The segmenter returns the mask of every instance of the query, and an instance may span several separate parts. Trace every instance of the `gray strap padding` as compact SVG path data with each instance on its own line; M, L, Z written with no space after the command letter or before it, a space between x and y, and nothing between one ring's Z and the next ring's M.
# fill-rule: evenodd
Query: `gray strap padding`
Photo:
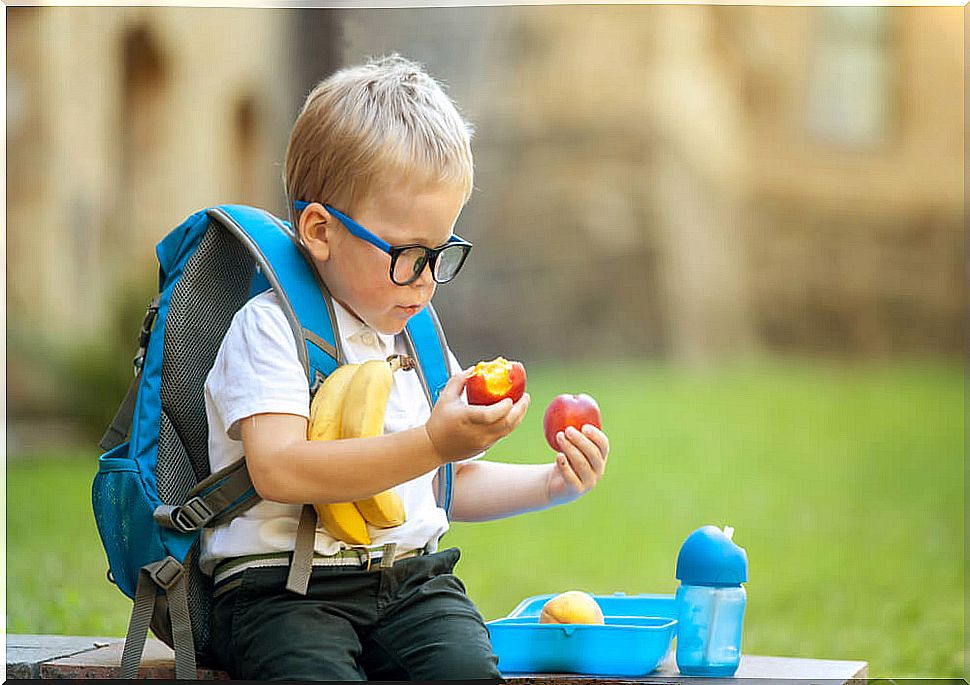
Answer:
M188 606L187 573L178 561L170 556L164 559L145 566L140 569L135 598L121 660L121 678L133 679L138 677L139 667L152 617L155 610L157 592L160 587L168 594L170 618L176 655L176 678L181 679L197 679L197 674L194 643Z
M197 679L196 656L188 602L188 574L183 572L167 592L169 599L169 615L171 624L175 655L175 673L177 679L184 679L193 680Z
M101 438L99 445L104 452L108 452L124 442L127 437L132 421L137 398L138 387L141 376L140 371L134 378L111 423Z
M302 508L295 541L294 550L286 585L286 590L302 595L306 595L312 567L316 529L317 514L313 505L304 504Z
M383 547L380 565L381 568L391 568L394 563L396 555L397 543L393 542L387 542Z
M161 297L159 292L150 302L143 320L139 336L139 348L134 359L135 376L111 423L104 434L99 444L104 451L108 452L124 442L129 432L134 414L138 388L141 377L144 360L151 334L158 311Z
M136 594L124 646L121 662L121 677L127 679L137 678L140 660L142 655L147 634L154 609L156 592L157 589L144 567L140 573L137 585Z
M304 328L303 330L303 334L305 338L331 357L336 360L338 357L338 353L335 347L319 336L308 329Z
M188 493L186 502L179 506L161 505L154 511L154 519L161 525L184 532L191 532L205 527L218 525L233 518L262 500L253 486L243 458L214 473L199 483Z

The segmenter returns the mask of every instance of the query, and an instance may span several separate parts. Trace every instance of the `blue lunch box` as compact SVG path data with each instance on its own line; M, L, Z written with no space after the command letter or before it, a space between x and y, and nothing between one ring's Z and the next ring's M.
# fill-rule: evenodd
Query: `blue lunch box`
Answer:
M542 607L554 594L540 595L524 599L507 617L487 622L493 650L498 658L498 668L502 673L576 673L589 675L643 676L657 669L669 654L676 627L677 608L674 595L629 595L615 593L611 595L593 595L604 614L605 625L571 624L538 624Z

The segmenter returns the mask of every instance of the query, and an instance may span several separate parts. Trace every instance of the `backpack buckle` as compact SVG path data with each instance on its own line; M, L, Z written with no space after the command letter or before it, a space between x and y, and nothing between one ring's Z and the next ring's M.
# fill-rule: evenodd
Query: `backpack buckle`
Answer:
M135 375L137 376L143 366L148 344L156 317L159 310L160 299L160 295L156 295L152 300L149 305L142 323L138 341L139 347L133 361Z
M149 574L154 583L164 590L168 591L178 580L183 572L184 568L177 560L168 555L166 558L148 567Z
M190 532L202 528L215 516L215 512L208 506L204 500L197 496L188 500L174 511L172 515L172 519L176 526L184 532Z

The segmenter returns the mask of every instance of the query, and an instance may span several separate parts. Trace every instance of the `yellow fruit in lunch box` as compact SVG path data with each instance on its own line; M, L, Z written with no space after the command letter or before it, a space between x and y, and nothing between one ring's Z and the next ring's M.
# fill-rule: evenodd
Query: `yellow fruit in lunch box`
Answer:
M601 608L591 595L582 591L573 590L556 595L543 604L538 623L581 624L604 624L604 618Z

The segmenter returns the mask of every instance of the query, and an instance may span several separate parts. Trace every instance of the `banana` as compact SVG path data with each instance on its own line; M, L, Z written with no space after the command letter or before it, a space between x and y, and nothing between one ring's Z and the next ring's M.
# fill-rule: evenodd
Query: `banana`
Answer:
M347 502L318 505L314 505L320 520L329 534L338 539L353 545L369 545L371 541L365 520L353 502Z
M310 409L310 419L308 427L308 440L332 440L341 438L341 423L344 400L350 383L361 365L355 364L346 364L339 367L329 375L314 397ZM352 544L367 545L371 542L364 519L352 502L343 503L314 504L318 517L327 532L336 538Z
M367 499L354 501L354 504L359 512L367 522L376 527L383 528L395 527L404 523L406 518L403 502L398 494L392 490L387 490Z
M339 367L329 375L311 402L308 438L312 440L326 440L360 437L371 437L383 434L384 416L393 381L393 373L400 368L409 369L415 367L411 357L395 355L385 360L374 360L359 364L347 364ZM336 538L354 545L368 545L372 542L367 529L367 523L380 528L393 527L404 523L406 516L402 500L393 490L387 490L372 497L352 502L321 504L314 504L319 519L327 531Z
M387 360L372 360L362 363L354 375L346 392L343 405L342 424L342 437L371 437L381 435L383 431L384 416L393 381L393 371L400 367L400 357L395 355Z
M342 436L346 438L377 436L383 434L384 417L393 382L393 373L400 368L408 369L413 368L414 362L410 357L395 355L385 360L374 360L363 363L354 375L345 397L342 419ZM407 520L403 504L398 494L392 490L387 490L374 496L353 502L367 522L376 527L385 528L401 525Z
M313 398L310 409L310 422L308 432L308 438L312 440L332 440L341 438L341 423L344 399L351 380L360 366L359 364L346 364L339 367L328 376Z

